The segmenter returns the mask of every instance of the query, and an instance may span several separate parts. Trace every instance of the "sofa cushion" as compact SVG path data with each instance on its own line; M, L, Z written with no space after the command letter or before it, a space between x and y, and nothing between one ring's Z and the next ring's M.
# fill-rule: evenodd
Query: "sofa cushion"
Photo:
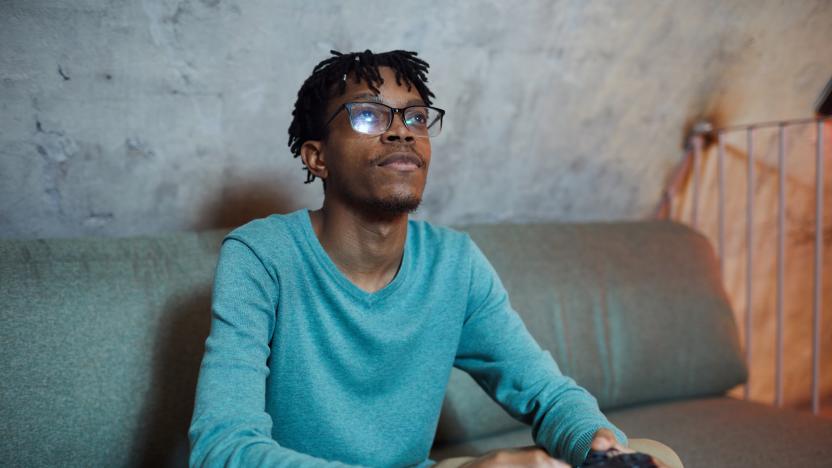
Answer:
M787 409L783 410L726 397L718 397L651 404L610 412L607 416L631 437L654 439L666 444L675 450L687 467L741 466L745 467L774 466L828 467L832 458L832 420L815 417L807 413ZM431 454L431 459L440 460L451 457L480 455L494 449L533 445L530 428L524 428L461 443L435 447Z
M725 397L655 404L620 410L609 414L610 419L627 432L637 437L659 440L674 448L687 466L745 466L750 467L773 466L828 467L832 464L832 420L814 416L809 413L788 409L779 409L769 406Z
M0 459L13 466L182 466L187 464L187 429L192 409L196 378L210 318L210 288L223 231L152 238L3 241L0 245L0 321L0 360L3 378L0 382L0 400L2 404Z
M681 224L659 221L608 223L464 226L492 263L507 288L512 304L542 347L550 351L562 370L595 395L603 409L670 399L721 394L746 379L746 371L739 345L737 328L719 276L718 265L713 250L704 236ZM449 385L436 442L447 443L498 433L522 425L509 417L479 389L471 378L454 369Z

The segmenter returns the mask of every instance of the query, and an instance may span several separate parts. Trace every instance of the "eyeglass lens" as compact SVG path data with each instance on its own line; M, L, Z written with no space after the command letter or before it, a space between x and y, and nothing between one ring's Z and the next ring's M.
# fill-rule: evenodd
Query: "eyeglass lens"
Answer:
M366 134L375 135L383 133L389 128L393 114L392 109L384 105L369 102L365 103L349 103L348 108L351 126L355 131ZM412 106L405 109L403 117L404 123L414 134L422 136L437 136L441 130L441 113L426 106Z

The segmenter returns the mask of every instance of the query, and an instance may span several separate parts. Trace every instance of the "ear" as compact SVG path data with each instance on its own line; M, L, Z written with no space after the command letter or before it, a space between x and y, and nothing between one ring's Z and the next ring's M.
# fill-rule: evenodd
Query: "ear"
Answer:
M314 175L323 180L327 179L328 173L324 159L323 146L321 141L308 140L301 145L300 152L301 158L306 166Z

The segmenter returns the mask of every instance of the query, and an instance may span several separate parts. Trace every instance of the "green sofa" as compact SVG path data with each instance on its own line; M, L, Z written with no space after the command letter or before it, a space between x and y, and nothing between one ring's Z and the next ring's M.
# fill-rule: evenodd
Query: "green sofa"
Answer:
M832 466L832 421L728 398L724 392L746 380L736 327L719 279L713 250L704 237L684 226L667 222L464 226L498 270L516 308L537 340L551 352L563 370L592 392L610 418L631 436L658 439L674 448L688 467L793 465L800 466ZM187 464L187 431L204 340L208 333L211 283L223 230L140 238L0 241L0 331L2 378L0 385L0 459L3 466L179 466ZM532 444L529 428L507 416L467 375L453 371L431 458L478 454L494 448Z

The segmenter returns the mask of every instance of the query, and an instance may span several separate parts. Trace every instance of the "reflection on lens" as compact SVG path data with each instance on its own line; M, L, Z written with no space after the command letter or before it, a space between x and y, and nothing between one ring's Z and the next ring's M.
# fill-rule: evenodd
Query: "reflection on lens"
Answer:
M414 130L423 132L428 125L429 117L429 110L425 107L409 107L405 115L405 122L408 127Z
M353 127L356 131L364 133L373 133L377 127L373 121L363 120L353 120Z
M424 106L415 106L407 109L405 120L407 126L415 133L419 135L432 136L437 136L441 130L441 125L442 113L437 111L430 107Z
M388 113L386 109L380 108L376 105L372 103L364 103L351 106L353 107L350 110L351 124L354 130L362 133L371 134L378 134L383 132L387 125Z

